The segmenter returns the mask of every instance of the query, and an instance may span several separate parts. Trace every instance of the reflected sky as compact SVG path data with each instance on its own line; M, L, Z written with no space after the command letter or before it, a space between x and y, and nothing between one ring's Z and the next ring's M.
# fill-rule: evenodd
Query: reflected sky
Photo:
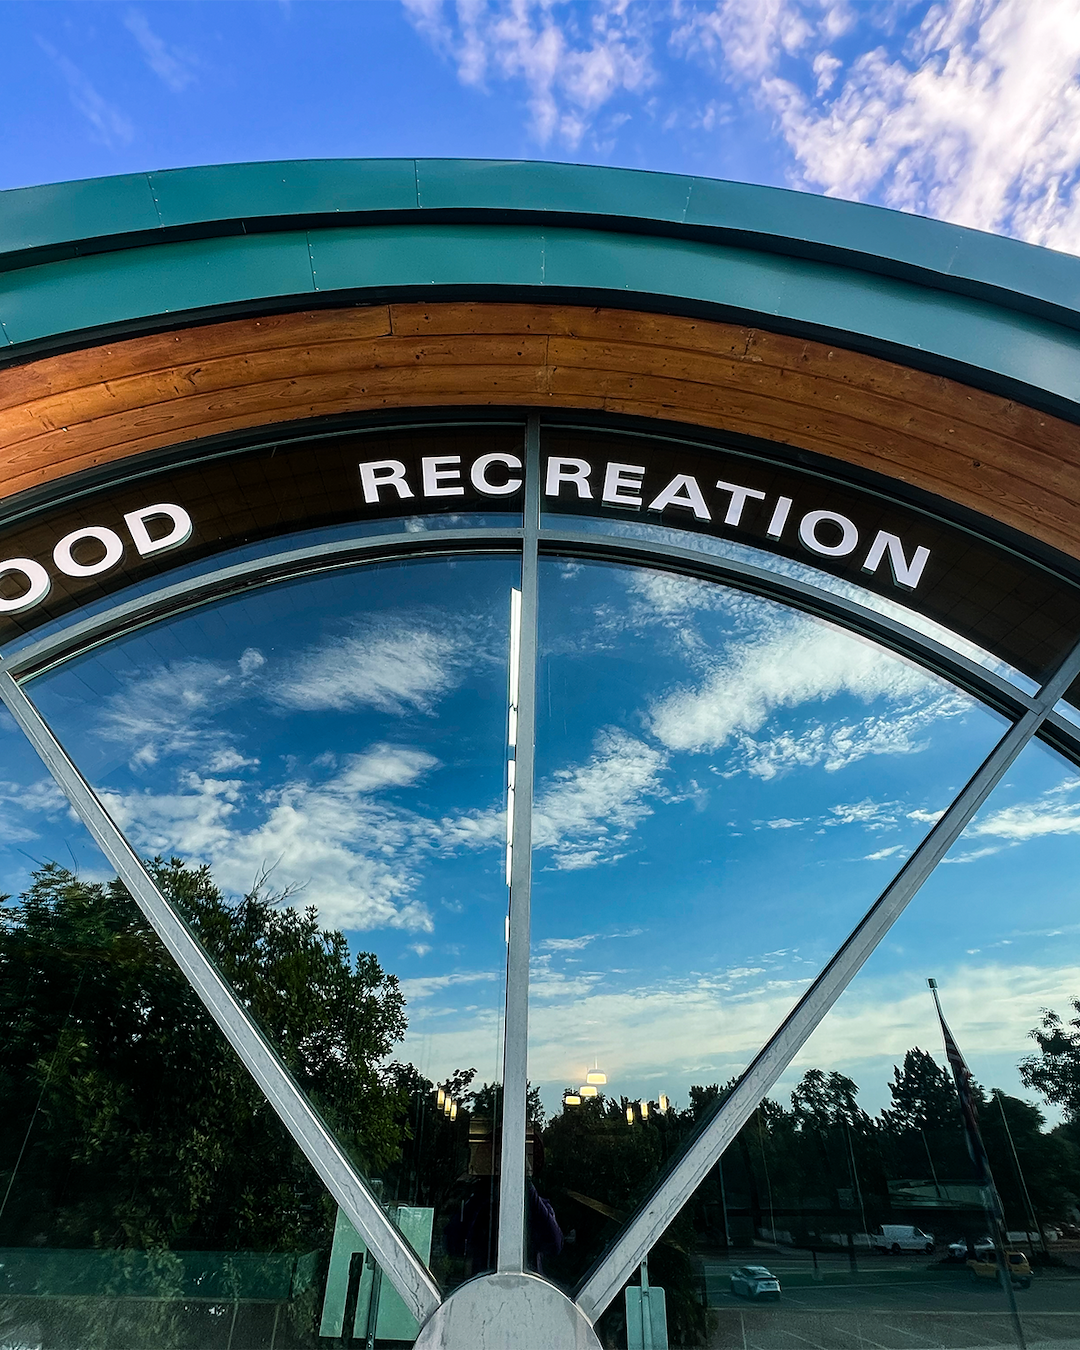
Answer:
M541 567L541 647L533 904L534 973L530 1075L542 1083L550 1107L598 1060L614 1095L685 1098L689 1084L725 1081L744 1067L1000 736L1003 721L950 686L864 640L775 604L715 585L637 569L551 561Z
M871 1110L888 1103L885 1082L907 1049L918 1044L945 1064L940 1034L926 979L937 978L946 1017L974 1075L983 1085L1035 1100L1054 1122L1060 1115L1022 1086L1017 1071L1018 1061L1035 1050L1029 1034L1046 1006L1067 1013L1069 1000L1080 996L1080 775L1059 754L1038 742L1029 745L801 1053L796 1064L841 1069L861 1084L863 1105Z
M717 586L639 569L548 560L542 564L531 1070L551 1108L597 1059L615 1094L685 1097L690 1083L724 1081L745 1065L1001 734L1002 720L941 681L869 643L781 606ZM508 559L380 564L272 587L139 632L35 680L30 692L139 851L208 862L225 890L240 895L262 874L383 961L404 982L411 1024L404 1052L430 1078L475 1065L482 1079L497 1077L505 958L503 860L507 619L518 567ZM791 1071L815 1064L850 1072L863 1086L868 1110L883 1104L893 1057L928 1039L925 975L966 990L955 1028L988 1057L984 1080L1016 1091L1015 1062L1041 1006L1080 991L1080 962L1072 962L1077 776L1052 751L1031 747L908 912ZM19 889L36 859L79 857L81 832L27 745L2 715L5 891ZM1037 924L1021 920L1035 875L1040 886Z
M485 559L377 565L282 585L198 611L115 642L32 683L32 696L139 852L208 863L224 890L241 895L265 874L273 891L289 891L292 904L317 907L323 924L347 931L355 948L373 950L404 985L411 1027L404 1052L429 1077L472 1066L489 1081L497 1073L505 965L504 792L509 598L520 572L516 561Z

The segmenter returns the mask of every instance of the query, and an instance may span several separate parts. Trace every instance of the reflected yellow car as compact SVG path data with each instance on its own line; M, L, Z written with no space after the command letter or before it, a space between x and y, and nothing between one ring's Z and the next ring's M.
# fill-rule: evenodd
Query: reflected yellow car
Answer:
M1012 1284L1020 1288L1029 1288L1032 1278L1032 1271L1026 1255L1019 1251L1007 1251L1005 1254ZM998 1279L998 1258L996 1250L979 1254L977 1259L968 1260L967 1266L976 1277L986 1279Z

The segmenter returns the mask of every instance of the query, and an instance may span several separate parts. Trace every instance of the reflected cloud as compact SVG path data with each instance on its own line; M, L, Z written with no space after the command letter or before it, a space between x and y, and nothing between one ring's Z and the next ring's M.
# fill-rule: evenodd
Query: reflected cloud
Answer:
M294 660L287 677L275 685L271 696L284 706L308 711L325 710L342 711L363 706L398 715L410 710L430 713L437 699L457 683L475 648L467 642L464 632L394 617L357 623L348 635L332 638Z
M748 766L768 777L787 764L833 762L837 768L865 754L910 752L912 726L902 726L898 740L891 729L894 720L875 716L861 728L815 729L801 737L777 737L761 746L749 739L776 711L849 693L867 703L879 698L910 705L903 710L908 719L935 720L955 701L958 710L968 703L955 694L944 695L940 682L878 648L801 617L771 621L755 635L730 642L722 660L715 664L700 686L679 688L654 702L649 713L650 730L670 751L714 751L733 739L741 739Z
M378 793L411 785L438 765L436 758L420 750L381 744L346 759L336 775L321 782L295 778L270 788L188 772L180 775L179 792L103 793L107 807L144 853L178 854L210 865L217 881L227 890L243 894L266 868L273 869L273 885L301 888L296 902L317 904L321 922L350 930L385 926L430 933L434 925L427 906L412 898L427 851L429 822L404 809L377 799Z

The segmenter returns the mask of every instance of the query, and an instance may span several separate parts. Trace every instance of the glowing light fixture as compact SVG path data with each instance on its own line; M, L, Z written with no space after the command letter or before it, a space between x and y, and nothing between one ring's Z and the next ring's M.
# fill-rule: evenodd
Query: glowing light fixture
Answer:
M595 1098L598 1094L597 1088L594 1086L586 1085L579 1088L579 1093L582 1098Z
M452 1101L449 1114L451 1121L455 1121L458 1110L458 1104Z
M569 1093L564 1096L563 1101L564 1107L579 1106L582 1099L580 1095L575 1093Z
M647 1118L649 1113L649 1103L647 1099L642 1099L639 1104L642 1118L643 1119Z
M634 1110L632 1105L628 1105L626 1109L626 1116L628 1124L634 1124Z
M586 1080L587 1084L594 1085L605 1085L607 1082L607 1078L604 1072L595 1069L587 1073Z
M669 1107L669 1100L666 1094L660 1094L658 1102L658 1107L661 1114L665 1114Z
M440 1109L444 1107L445 1097L446 1095L444 1089L440 1087L437 1094L437 1105Z

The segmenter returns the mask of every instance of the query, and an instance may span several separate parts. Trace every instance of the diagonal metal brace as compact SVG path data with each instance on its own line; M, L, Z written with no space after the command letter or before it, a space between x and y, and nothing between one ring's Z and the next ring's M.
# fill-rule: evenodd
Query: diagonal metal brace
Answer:
M580 1308L593 1321L605 1310L704 1179L912 899L1080 673L1080 648L1077 644L1033 701L1031 708L1012 725L949 808L939 820L744 1073L732 1093L718 1105L692 1143L670 1171L660 1179L613 1244L586 1277L574 1298Z

